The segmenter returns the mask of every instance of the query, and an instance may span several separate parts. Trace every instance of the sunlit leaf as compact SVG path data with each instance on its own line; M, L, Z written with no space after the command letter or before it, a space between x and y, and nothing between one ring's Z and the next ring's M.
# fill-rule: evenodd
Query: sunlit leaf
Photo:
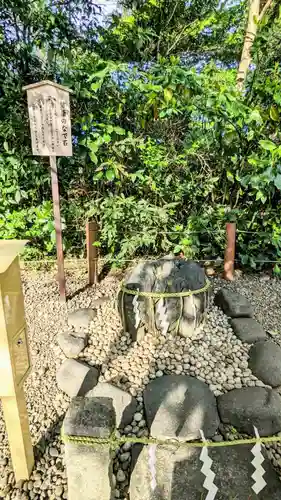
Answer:
M106 134L102 136L102 138L105 143L109 143L111 140L111 136L108 134Z
M98 180L102 178L103 176L103 171L100 171L96 173L93 178L94 180Z
M249 118L249 122L254 121L258 123L262 123L262 121L263 121L259 111L256 109L254 109L250 114Z
M182 246L180 245L176 245L173 250L174 253L176 254L182 252Z
M100 90L101 84L98 80L98 82L95 82L91 84L91 91L92 89L95 93L99 88Z
M228 171L226 172L227 176L227 179L231 181L232 182L234 182L234 177L232 173L233 172Z
M118 126L117 126L115 127L114 128L114 132L115 130L116 134L121 135L125 135L126 133L126 131L122 128Z
M276 149L277 146L271 141L269 140L260 140L259 143L264 150L272 151Z
M111 169L106 171L106 176L107 180L111 181L115 178L115 174L114 170Z
M92 150L90 153L90 157L93 163L96 164L98 163L98 159L96 155Z
M164 91L164 98L166 102L170 102L172 98L173 94L171 90L167 88L165 88Z
M278 109L274 106L271 106L270 111L270 116L273 121L278 121L279 119L279 113Z
M17 191L16 192L15 196L15 200L18 204L20 202L21 198L21 194L19 190Z

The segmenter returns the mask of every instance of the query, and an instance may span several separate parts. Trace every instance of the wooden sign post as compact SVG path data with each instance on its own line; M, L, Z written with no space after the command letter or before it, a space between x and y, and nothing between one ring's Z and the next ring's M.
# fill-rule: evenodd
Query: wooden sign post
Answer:
M29 429L28 419L23 388L23 384L30 370L30 362L24 310L24 302L21 283L20 270L18 254L27 242L14 240L0 241L0 397L2 401L4 416L16 481L29 479L34 463L33 451Z
M64 261L62 235L58 178L56 160L56 156L72 156L72 145L69 94L71 90L58 84L48 81L42 81L22 88L27 91L28 107L30 124L32 148L33 155L44 156L50 156L50 164L55 225L57 254L58 276L60 295L62 300L66 300L66 291L64 267Z
M89 285L96 284L98 281L98 258L99 252L97 246L94 246L94 243L98 241L98 225L96 221L88 221L86 224L86 241L87 253L88 275Z
M226 280L233 281L234 279L234 269L235 255L236 233L236 223L226 223L226 246L224 260L224 277Z

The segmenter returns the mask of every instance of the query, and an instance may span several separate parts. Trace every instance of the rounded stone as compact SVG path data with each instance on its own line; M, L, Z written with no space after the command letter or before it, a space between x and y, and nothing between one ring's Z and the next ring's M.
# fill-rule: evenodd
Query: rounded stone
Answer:
M152 436L159 439L164 439L175 438L181 440L189 440L201 437L200 430L203 430L205 437L212 437L215 433L219 424L219 419L215 397L210 390L207 384L198 380L194 377L182 375L166 375L150 383L145 389L144 394L145 411L148 425Z
M252 318L233 318L231 321L231 325L235 333L243 342L248 343L254 343L258 341L266 339L266 333L262 326L258 322Z
M260 341L253 345L249 353L249 366L256 377L261 380L264 384L269 385L273 387L278 387L281 383L281 347L271 341Z
M140 422L143 418L142 414L140 413L135 413L134 415L134 419L136 422Z
M257 428L261 436L268 436L276 433L281 430L281 397L275 390L259 387L250 388L249 386L241 389L235 389L218 397L217 400L219 413L221 420L224 424L228 424L234 427L240 432L244 432L250 435L254 435L254 426Z
M121 483L125 481L126 480L126 476L123 470L121 469L119 469L116 476L117 482Z
M122 453L119 458L120 462L123 462L121 463L128 461L131 455L129 452L124 452L126 453Z
M56 486L55 491L56 496L61 497L64 491L64 488L61 486Z
M50 447L49 451L49 455L54 458L59 457L59 453L57 449L58 448L52 447Z
M123 444L123 447L122 447L125 452L129 451L132 447L132 443L131 442L127 442Z

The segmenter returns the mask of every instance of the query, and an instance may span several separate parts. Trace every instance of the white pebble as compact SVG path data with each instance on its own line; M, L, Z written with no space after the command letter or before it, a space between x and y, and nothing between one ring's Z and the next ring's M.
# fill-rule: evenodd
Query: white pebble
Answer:
M138 412L139 413L135 413L134 415L134 419L136 422L140 422L143 418L142 414Z
M126 480L126 476L123 470L121 469L120 468L117 472L116 478L117 480L117 482L124 482Z

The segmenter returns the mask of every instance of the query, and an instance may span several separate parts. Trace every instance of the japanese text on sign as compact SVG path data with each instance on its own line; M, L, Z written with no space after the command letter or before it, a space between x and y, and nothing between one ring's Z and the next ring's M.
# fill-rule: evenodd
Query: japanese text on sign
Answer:
M43 85L27 91L31 133L32 151L34 155L47 156L72 156L71 126L69 96L68 92L50 85Z

